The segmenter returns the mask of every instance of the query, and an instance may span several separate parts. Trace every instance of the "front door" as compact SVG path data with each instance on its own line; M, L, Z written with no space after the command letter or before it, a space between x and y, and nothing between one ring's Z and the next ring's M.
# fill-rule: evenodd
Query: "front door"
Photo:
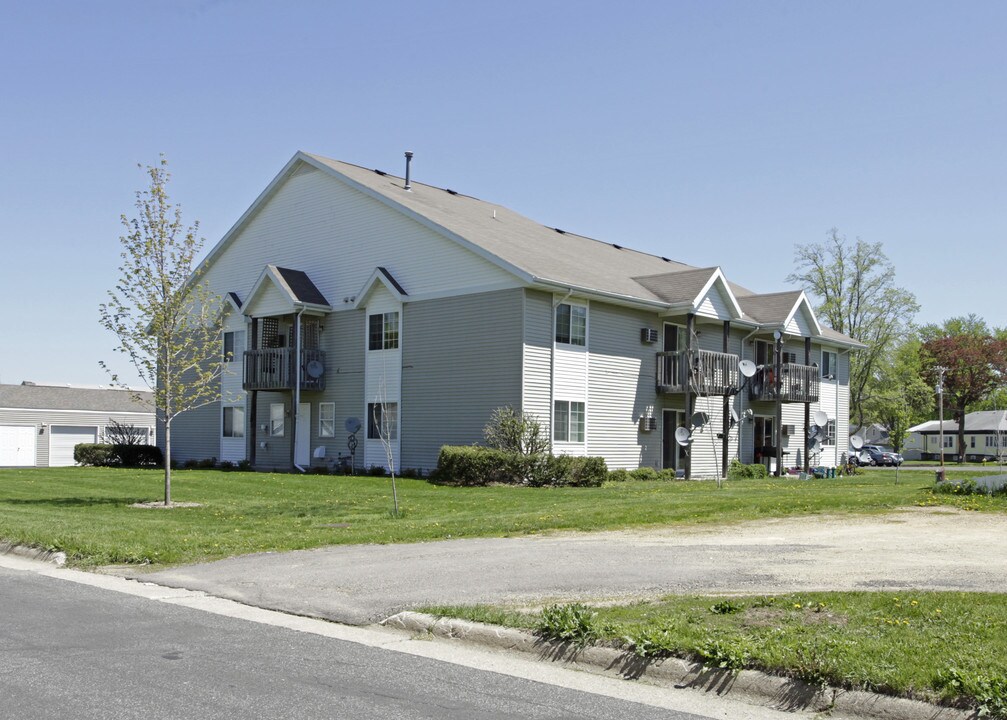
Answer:
M311 415L311 403L299 403L296 422L295 455L295 464L303 466L310 466L310 447L311 431L310 427Z
M685 426L685 412L680 410L663 410L662 442L663 453L662 468L676 470L684 467L687 447L679 444L675 438L675 431L680 427Z
M756 416L754 420L754 445L755 461L765 465L770 472L775 472L775 460L776 454L774 425L775 427L775 418L768 416Z

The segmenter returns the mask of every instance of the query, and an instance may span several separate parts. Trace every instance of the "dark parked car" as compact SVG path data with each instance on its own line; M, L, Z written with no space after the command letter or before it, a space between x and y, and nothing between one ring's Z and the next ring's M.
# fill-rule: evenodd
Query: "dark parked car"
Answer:
M903 458L900 454L889 448L873 445L864 445L856 459L858 464L876 466L898 466L902 464Z

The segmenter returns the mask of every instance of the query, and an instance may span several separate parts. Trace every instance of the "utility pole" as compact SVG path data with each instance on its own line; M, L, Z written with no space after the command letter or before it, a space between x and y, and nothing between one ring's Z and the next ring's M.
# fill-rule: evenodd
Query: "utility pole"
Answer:
M936 390L938 396L939 414L939 442L940 464L939 477L940 481L945 480L944 455L944 439L943 416L943 388L944 378L947 368L943 366L937 366L936 368L939 378Z

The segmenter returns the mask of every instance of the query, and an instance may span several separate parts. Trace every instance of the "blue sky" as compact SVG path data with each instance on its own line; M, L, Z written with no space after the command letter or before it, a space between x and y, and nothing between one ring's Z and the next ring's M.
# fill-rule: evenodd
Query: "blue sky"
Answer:
M975 311L994 326L1007 326L1000 276L1007 267L1007 74L1007 3L749 1L573 2L259 2L255 0L19 3L0 2L0 62L4 79L0 104L0 300L4 308L0 382L107 383L99 359L130 375L113 351L116 339L98 326L98 306L117 279L119 214L132 214L134 193L146 180L136 164L152 164L165 152L174 174L170 192L212 247L298 149L401 174L404 150L414 150L413 177L508 206L540 222L700 266L720 265L731 280L765 293L785 288L796 245L823 241L829 229L883 244L902 284L921 301L920 323Z

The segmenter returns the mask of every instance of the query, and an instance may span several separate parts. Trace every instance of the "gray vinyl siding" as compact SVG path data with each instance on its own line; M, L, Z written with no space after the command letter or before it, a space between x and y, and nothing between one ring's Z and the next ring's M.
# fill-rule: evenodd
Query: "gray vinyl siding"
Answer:
M35 467L49 467L49 441L52 426L74 426L95 427L100 441L110 420L140 428L155 428L154 414L116 412L112 411L94 411L46 410L23 408L0 408L0 426L36 426L36 444ZM48 427L39 433L43 423Z
M653 413L657 401L655 384L656 368L656 345L640 342L640 328L654 327L654 314L593 302L589 312L590 333L589 348L587 415L587 454L594 456L603 456L611 468L659 467L661 460L661 435L659 431L639 432L639 418Z
M288 471L292 469L291 459L292 421L292 394L288 392L272 392L258 391L255 422L256 426L255 468L261 470ZM270 414L270 404L283 403L285 415L283 436L269 436ZM266 444L265 448L261 447L262 441ZM268 430L262 431L264 425Z
M402 382L400 416L401 467L429 470L435 467L441 445L465 445L482 441L484 428L495 408L507 405L519 406L521 401L521 367L523 291L519 289L410 303L403 306L404 340L402 350Z
M551 381L552 375L551 356L553 344L553 300L551 295L540 291L524 290L523 366L522 411L538 418L546 437L551 437Z
M180 463L189 460L201 460L218 457L220 450L221 420L221 407L219 402L214 402L207 405L184 412L176 416L172 422L172 446L171 459ZM164 451L164 436L163 427L158 423L157 445Z
M366 434L366 409L364 387L365 335L366 314L364 309L331 314L324 319L324 331L322 335L322 347L326 354L326 388L322 393L302 393L302 401L312 403L312 450L320 446L326 447L326 462L330 467L337 462L340 455L349 455L348 440L349 435L345 429L348 418L356 418L362 423L362 430L356 434L358 445L356 452L356 465L362 467ZM333 402L335 406L335 437L323 438L318 435L318 405L322 402ZM321 462L312 458L312 465L317 465Z

